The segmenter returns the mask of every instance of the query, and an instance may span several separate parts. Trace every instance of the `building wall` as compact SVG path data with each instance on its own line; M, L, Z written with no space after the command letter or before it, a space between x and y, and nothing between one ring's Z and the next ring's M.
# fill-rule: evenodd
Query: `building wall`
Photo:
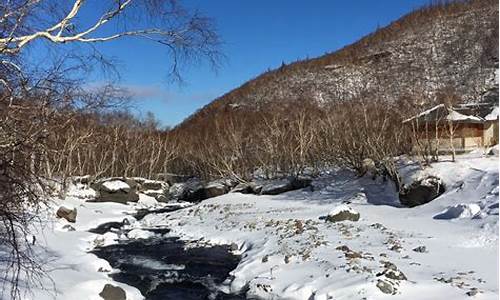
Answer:
M488 147L491 146L498 144L499 132L499 125L498 121L487 121L484 125L484 130L483 134L484 140L484 146Z
M429 142L432 149L437 149L440 151L451 151L453 143L453 148L458 151L463 150L469 150L480 147L493 145L498 143L498 122L492 122L487 124L469 123L457 124L453 136L453 140L450 140L450 134L448 129L445 125L438 128L438 139L435 138L436 134L435 128L434 128L428 132L429 140L426 139L425 129L421 127L420 134L420 142L425 148ZM418 146L415 142L413 146L414 151L418 150Z

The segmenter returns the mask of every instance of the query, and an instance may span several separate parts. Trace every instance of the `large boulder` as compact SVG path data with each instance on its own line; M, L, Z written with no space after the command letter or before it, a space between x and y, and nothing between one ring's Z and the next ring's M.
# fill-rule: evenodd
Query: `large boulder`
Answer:
M206 198L210 198L220 196L229 192L230 187L225 185L223 182L219 181L214 181L209 183L204 187L205 191L205 194Z
M245 194L270 195L275 195L294 190L310 187L313 180L307 177L289 176L281 179L261 180L245 183L240 183L230 190L233 193L237 192Z
M56 214L58 218L63 218L72 223L76 222L77 213L77 209L75 208L69 208L65 206L60 206L57 211Z
M192 178L187 181L183 183L176 183L171 186L169 190L169 198L174 200L178 200L190 202L198 202L207 199L203 183L198 178Z
M248 194L252 194L253 192L253 187L251 183L238 183L231 191L231 193L237 193Z
M275 195L290 191L304 188L310 186L312 181L310 178L302 177L290 176L285 178L266 181L264 182L260 182L261 188L257 191L254 186L254 191L263 195ZM259 184L255 185L258 186Z
M168 182L157 180L152 180L138 177L134 177L133 180L136 181L139 192L151 197L154 197L157 201L164 202L168 202L169 186Z
M106 284L103 289L99 294L99 296L105 300L126 300L126 292L120 287L109 284Z
M108 178L100 180L92 184L91 186L97 193L96 197L94 201L99 202L115 202L119 203L136 202L140 199L137 192L137 184L135 180L128 178L114 177L116 178Z
M171 185L169 189L169 199L176 200L178 200L184 198L185 190L185 183L175 183Z
M141 190L158 190L167 188L168 190L168 183L164 181L155 180L151 180L145 179L141 184Z
M291 181L288 177L283 179L270 180L263 183L261 188L260 189L260 194L265 195L275 195L283 193L289 191L293 190L292 179Z
M414 182L408 186L403 186L399 194L400 203L409 207L413 207L427 203L431 201L439 196L445 192L445 187L441 179L437 177L433 176L428 176Z

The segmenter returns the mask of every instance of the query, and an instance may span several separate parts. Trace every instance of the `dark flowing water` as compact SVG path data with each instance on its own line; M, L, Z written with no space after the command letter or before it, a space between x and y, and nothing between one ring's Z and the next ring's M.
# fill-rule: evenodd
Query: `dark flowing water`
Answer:
M239 263L240 257L231 253L229 246L192 247L185 248L186 242L173 237L155 237L148 239L131 241L98 248L92 251L97 256L108 261L112 267L120 270L120 272L109 275L115 280L138 288L147 300L167 300L172 299L199 300L203 299L220 300L246 299L243 295L229 294L223 293L217 288L228 279L230 273ZM118 224L102 224L99 229L93 231L101 232L106 229L117 229ZM168 228L152 229L155 233L168 233Z

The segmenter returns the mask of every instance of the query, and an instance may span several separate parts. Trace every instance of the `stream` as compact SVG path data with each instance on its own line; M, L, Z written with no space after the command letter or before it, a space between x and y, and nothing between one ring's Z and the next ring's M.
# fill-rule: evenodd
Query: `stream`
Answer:
M91 253L109 262L111 266L120 271L109 275L113 280L133 286L140 290L147 300L165 300L172 299L199 300L203 299L218 300L228 300L247 299L244 295L236 294L227 294L220 291L219 287L230 281L230 272L236 268L240 260L240 256L232 254L229 246L220 245L207 247L189 244L175 237L161 235L168 232L168 228L157 228L150 230L158 234L151 238L145 239L136 239L94 249ZM110 222L88 231L96 233L103 233L110 230L121 230L122 223ZM142 211L141 218L146 213Z

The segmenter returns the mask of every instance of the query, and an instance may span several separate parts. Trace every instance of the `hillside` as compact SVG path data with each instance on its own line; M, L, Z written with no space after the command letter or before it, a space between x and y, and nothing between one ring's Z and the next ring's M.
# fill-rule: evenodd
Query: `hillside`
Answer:
M452 93L465 102L479 102L486 91L496 87L495 72L498 68L498 2L493 0L471 0L432 5L412 12L352 44L332 53L316 58L296 62L265 73L220 97L201 109L178 126L178 130L203 126L206 119L211 119L220 112L254 110L273 103L290 103L294 101L311 100L321 105L325 103L370 97L390 102L407 99L413 105L428 105L443 93Z

